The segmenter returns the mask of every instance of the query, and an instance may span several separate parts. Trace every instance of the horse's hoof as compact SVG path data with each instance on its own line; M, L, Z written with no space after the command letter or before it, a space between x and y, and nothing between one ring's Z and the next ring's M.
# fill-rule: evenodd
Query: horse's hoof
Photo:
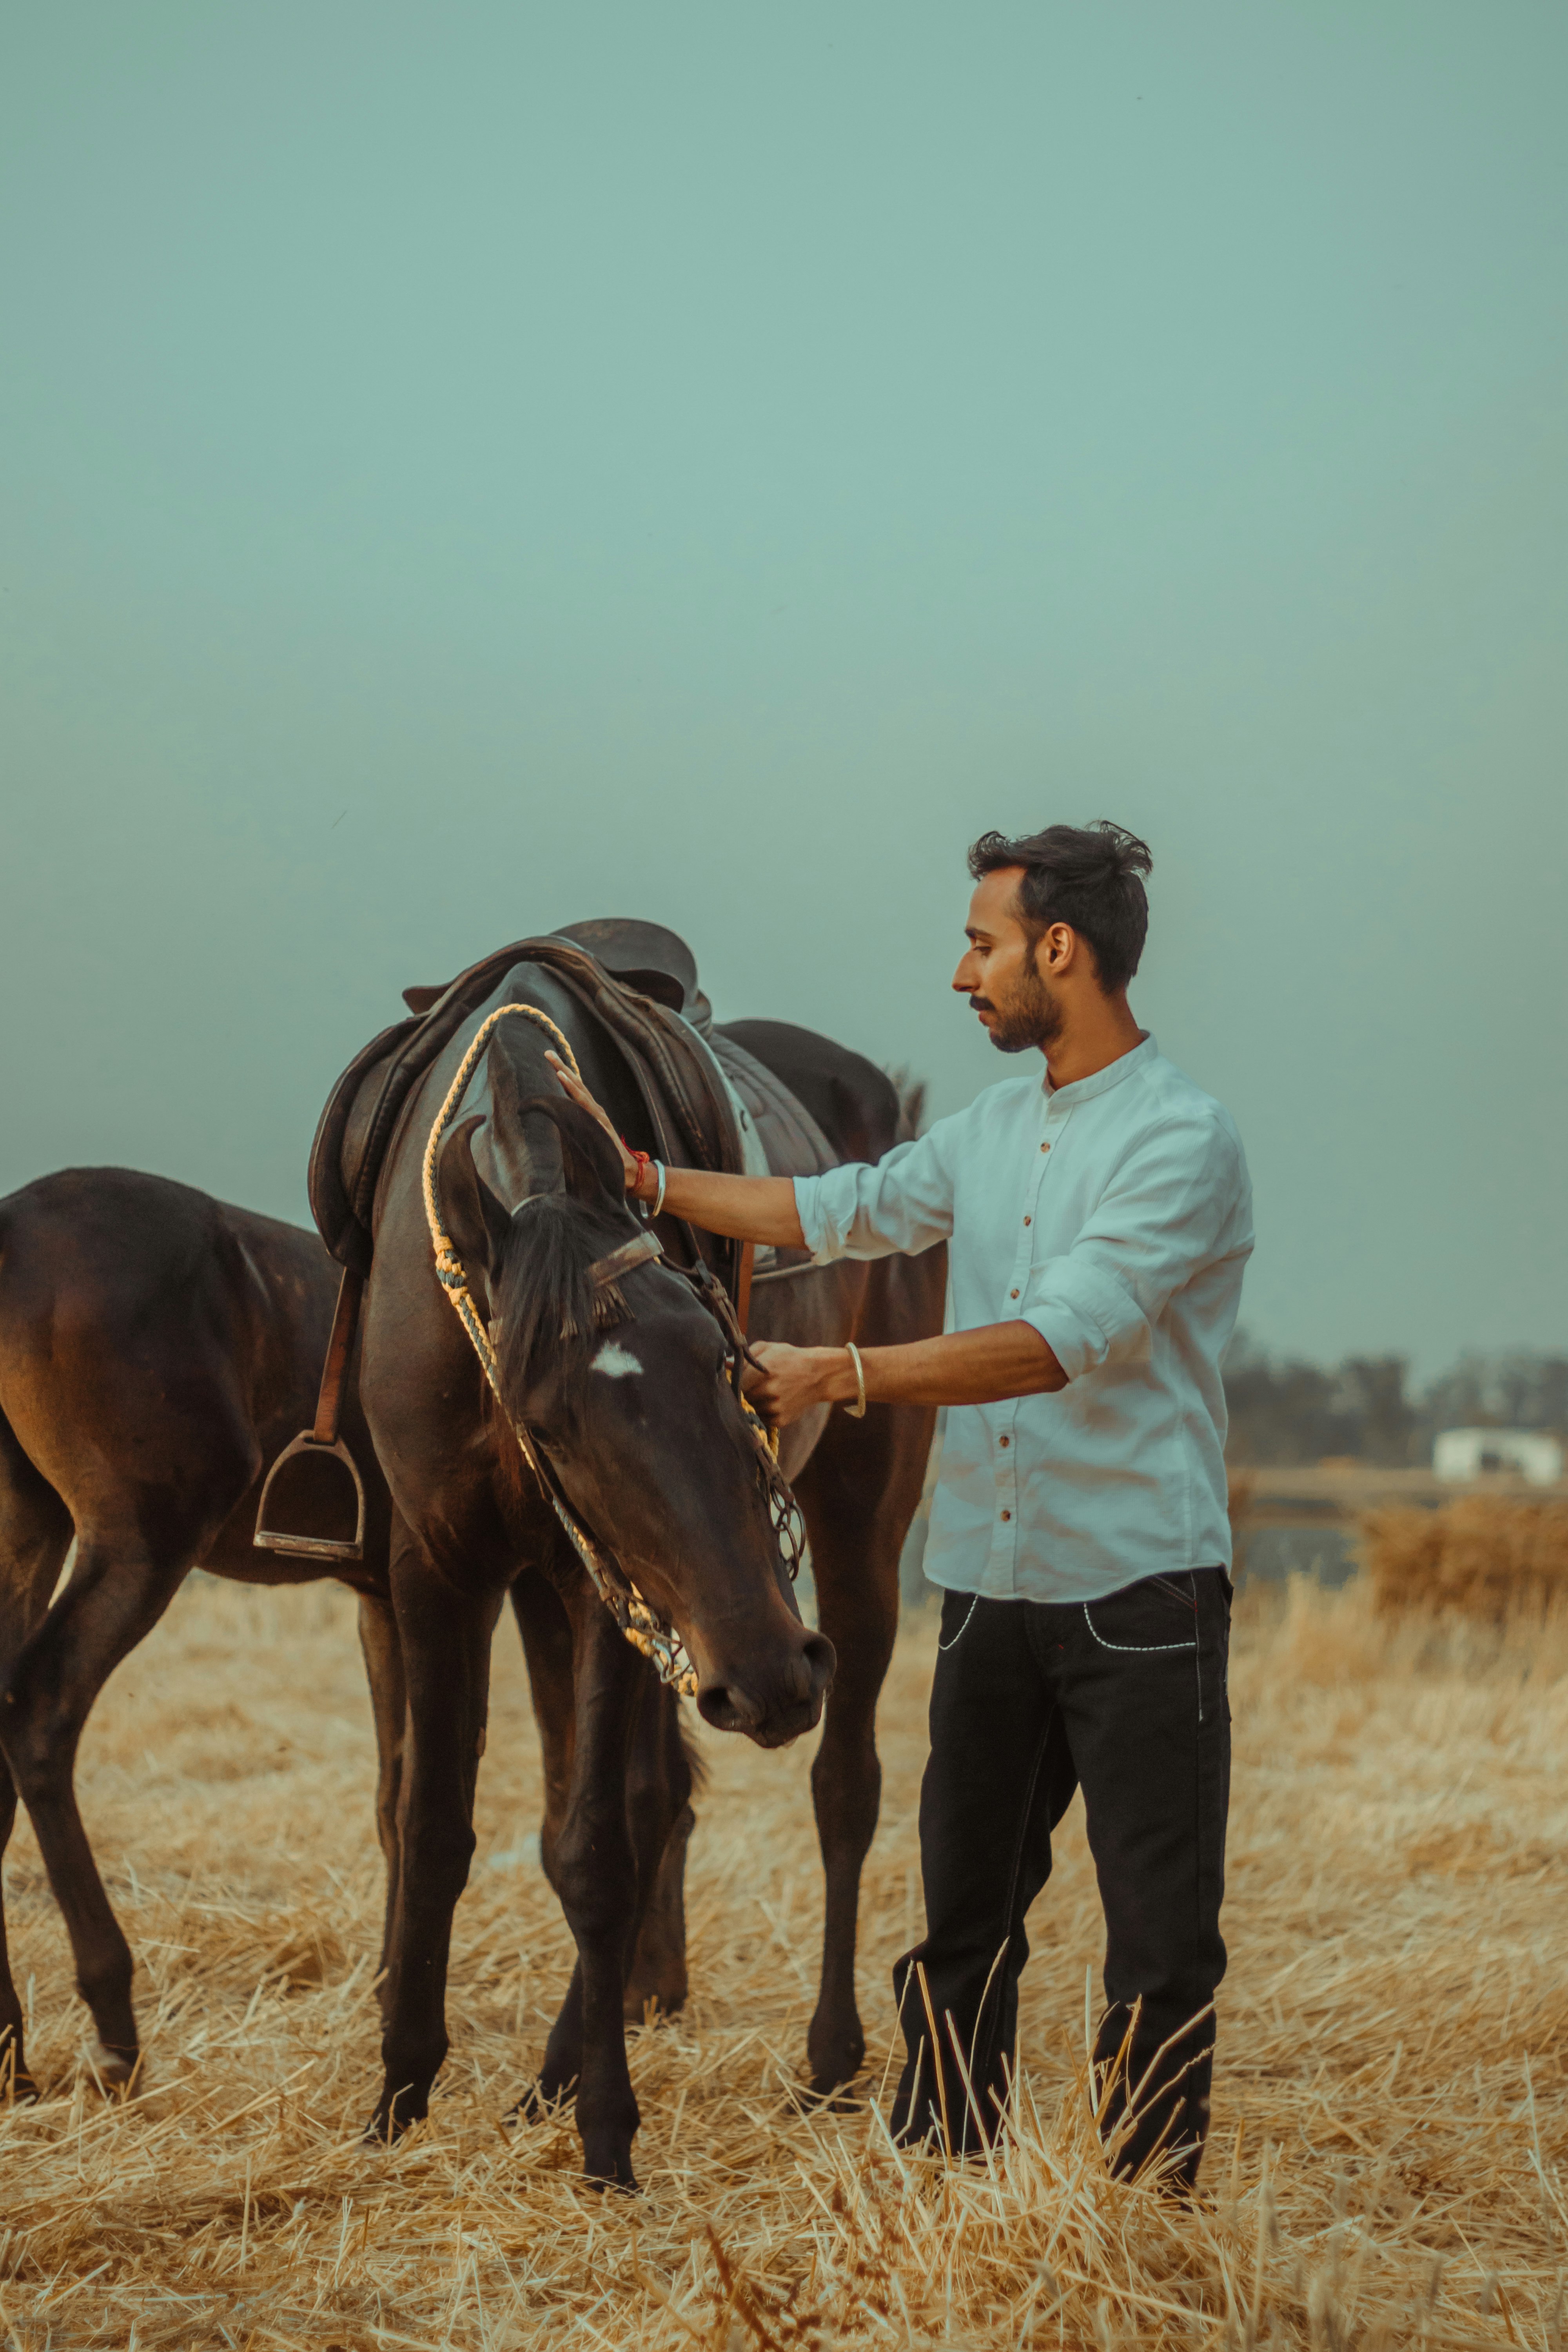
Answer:
M793 2106L802 2114L863 2112L866 2102L863 2095L855 2088L853 2079L814 2078L809 2082L789 2085L786 2095Z
M688 2000L688 1987L682 1983L660 1988L628 1988L623 2006L624 2021L630 2028L665 2022L680 2013Z
M599 2194L613 2193L628 2196L641 2194L640 2187L635 2176L628 2154L626 2158L615 2157L601 2169L584 2164L584 2185L590 2190Z
M551 2120L556 2110L572 2090L573 2084L565 2084L551 2091L537 2077L521 2095L503 2119L506 2124L533 2126Z
M362 2137L362 2147L385 2153L401 2142L415 2124L424 2118L417 2116L405 2116L378 2108L367 2126Z
M104 2091L130 2096L142 2087L142 2054L139 2050L110 2046L100 2042L96 2043L89 2063Z
M821 2103L831 2102L850 2089L866 2066L866 2046L863 2034L858 2031L807 2034L805 2073L812 2098Z

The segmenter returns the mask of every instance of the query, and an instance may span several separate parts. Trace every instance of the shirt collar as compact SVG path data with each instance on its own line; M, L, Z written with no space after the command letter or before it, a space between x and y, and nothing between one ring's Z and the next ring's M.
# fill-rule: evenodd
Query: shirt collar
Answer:
M1157 1044L1152 1033L1145 1032L1137 1046L1089 1076L1058 1088L1051 1087L1047 1076L1042 1087L1048 1111L1066 1113L1079 1104L1110 1091L1136 1071L1145 1068L1158 1054Z

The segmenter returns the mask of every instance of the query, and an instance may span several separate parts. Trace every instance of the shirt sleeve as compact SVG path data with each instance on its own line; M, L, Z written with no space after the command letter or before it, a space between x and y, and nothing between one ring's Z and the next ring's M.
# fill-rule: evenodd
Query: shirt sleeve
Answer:
M1153 1326L1174 1293L1218 1259L1251 1249L1245 1171L1236 1139L1217 1121L1183 1119L1145 1139L1121 1162L1070 1250L1043 1261L1032 1273L1017 1314L1040 1332L1069 1381L1092 1369L1147 1354Z
M797 1211L805 1241L817 1264L839 1258L869 1259L897 1253L919 1254L951 1235L953 1191L949 1153L954 1120L943 1120L916 1140L897 1147L876 1164L847 1163L818 1176L794 1179Z

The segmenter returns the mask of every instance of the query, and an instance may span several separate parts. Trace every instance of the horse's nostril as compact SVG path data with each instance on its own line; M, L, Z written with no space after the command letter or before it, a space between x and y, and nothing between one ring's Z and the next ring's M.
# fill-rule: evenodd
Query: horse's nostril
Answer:
M752 1727L761 1720L762 1711L744 1690L735 1685L713 1685L701 1689L697 1701L699 1714L712 1727L723 1730L745 1730Z
M773 1671L764 1676L761 1698L737 1682L713 1682L701 1689L697 1699L698 1712L715 1729L749 1734L769 1747L796 1736L816 1720L824 1695L832 1682L837 1662L833 1643L821 1634L810 1633L772 1664Z
M821 1634L812 1634L806 1642L802 1654L810 1675L812 1696L824 1694L831 1685L836 1672L837 1657L833 1643Z

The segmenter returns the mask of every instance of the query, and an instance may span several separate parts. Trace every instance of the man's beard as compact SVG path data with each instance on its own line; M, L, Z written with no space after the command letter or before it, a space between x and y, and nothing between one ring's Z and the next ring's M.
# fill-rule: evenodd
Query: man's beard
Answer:
M998 1017L988 1032L992 1045L1004 1054L1015 1054L1033 1049L1045 1050L1060 1036L1066 1015L1059 999L1032 966L1026 970L1005 1005L998 1005L994 999L971 996L972 1008L993 1011Z

